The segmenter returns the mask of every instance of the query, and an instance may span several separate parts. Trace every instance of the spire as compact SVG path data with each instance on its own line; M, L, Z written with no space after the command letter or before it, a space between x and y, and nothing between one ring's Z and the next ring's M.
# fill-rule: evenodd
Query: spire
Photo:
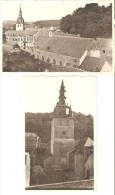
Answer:
M65 101L66 97L65 96L65 92L66 92L63 80L62 81L59 93L60 93L59 96L59 105L65 105Z
M20 4L20 8L19 13L19 17L22 17L22 13L21 6L21 2Z

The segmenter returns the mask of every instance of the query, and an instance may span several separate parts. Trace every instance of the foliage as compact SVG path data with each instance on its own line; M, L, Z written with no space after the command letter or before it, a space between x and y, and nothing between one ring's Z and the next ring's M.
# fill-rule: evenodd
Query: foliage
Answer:
M59 26L60 24L60 20L40 20L42 21L38 21L34 22L34 25L42 28L43 27L48 27L55 26Z
M6 36L4 32L3 35L3 44L6 43Z
M14 50L16 49L12 50L12 53L9 53L3 50L3 65L4 63L3 71L6 72L39 72L43 71L51 65L47 64L49 63L43 62L35 58L34 55L32 55L28 52L21 50L17 52Z
M74 11L70 16L70 14L65 16L66 17L62 17L60 24L60 28L63 32L67 32L71 34L76 34L74 35L80 34L81 37L86 37L90 38L103 37L105 38L112 37L112 5L111 3L108 7L102 6L100 6L96 3L92 3L90 4L85 4L87 5L83 8L79 8Z
M31 171L31 178L30 176L31 180L30 183L33 184L39 184L40 182L40 181L44 180L44 179L46 175L43 168L39 165L34 165L36 166L32 166Z
M25 126L26 132L33 132L37 134L42 140L42 142L49 142L49 141L51 137L51 122L53 117L53 113L34 113L26 113L25 116ZM75 139L79 141L82 140L84 142L86 137L90 136L93 140L93 117L91 115L85 116L86 115L79 113L75 113L74 111L73 115L74 113L75 132L74 131L75 137Z

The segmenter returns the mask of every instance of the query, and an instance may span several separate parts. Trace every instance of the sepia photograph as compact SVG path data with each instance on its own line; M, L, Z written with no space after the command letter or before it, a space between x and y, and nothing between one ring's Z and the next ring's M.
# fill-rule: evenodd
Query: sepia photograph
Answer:
M105 1L101 0L95 1L84 0L82 1L78 0L64 1L59 0L57 1L54 0L50 1L42 1L1 1L1 14L3 31L3 42L2 47L3 51L2 68L3 72L112 72L113 68L112 57L112 45L113 41L112 34L112 10L113 4L111 0Z
M94 153L94 148L96 140L94 137L96 130L95 124L96 124L96 76L60 76L46 77L42 76L34 77L24 76L24 90L25 124L25 190L61 190L59 189L67 190L94 190Z

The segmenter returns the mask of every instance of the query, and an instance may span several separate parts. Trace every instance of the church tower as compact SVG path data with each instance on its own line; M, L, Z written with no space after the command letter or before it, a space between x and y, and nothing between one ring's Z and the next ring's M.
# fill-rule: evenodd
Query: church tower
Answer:
M68 159L67 157L69 152L73 150L74 148L75 143L74 140L74 119L72 115L72 113L71 106L68 106L65 101L66 100L65 93L65 88L63 80L62 81L62 82L59 93L59 101L58 101L56 106L54 109L54 117L51 123L51 153L53 157L53 165L55 166L59 166L63 169L67 168L68 166Z
M20 4L19 16L17 20L16 27L16 31L21 31L25 30L25 26L23 16L22 18L22 13L21 6Z

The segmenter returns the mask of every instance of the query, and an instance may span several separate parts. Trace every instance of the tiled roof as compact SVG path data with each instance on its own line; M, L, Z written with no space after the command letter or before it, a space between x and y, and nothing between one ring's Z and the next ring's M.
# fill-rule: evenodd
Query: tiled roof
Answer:
M23 31L18 31L14 30L6 31L5 33L8 37L8 35L11 36L25 36L23 35L33 36L36 32L37 34L37 30L33 28L31 29L32 28L28 28Z
M60 54L68 56L71 56L77 58L81 58L83 54L89 47L91 40L92 39L86 38L81 38L72 36L68 36L54 35L51 37L48 36L48 34L39 34L35 42L35 46L42 50L43 50Z
M105 62L105 59L102 59L94 57L86 56L86 57L82 63L79 67L80 69L85 71L92 72L100 72Z
M92 139L88 137L86 142L84 146L87 147L93 146L94 144L93 140Z

